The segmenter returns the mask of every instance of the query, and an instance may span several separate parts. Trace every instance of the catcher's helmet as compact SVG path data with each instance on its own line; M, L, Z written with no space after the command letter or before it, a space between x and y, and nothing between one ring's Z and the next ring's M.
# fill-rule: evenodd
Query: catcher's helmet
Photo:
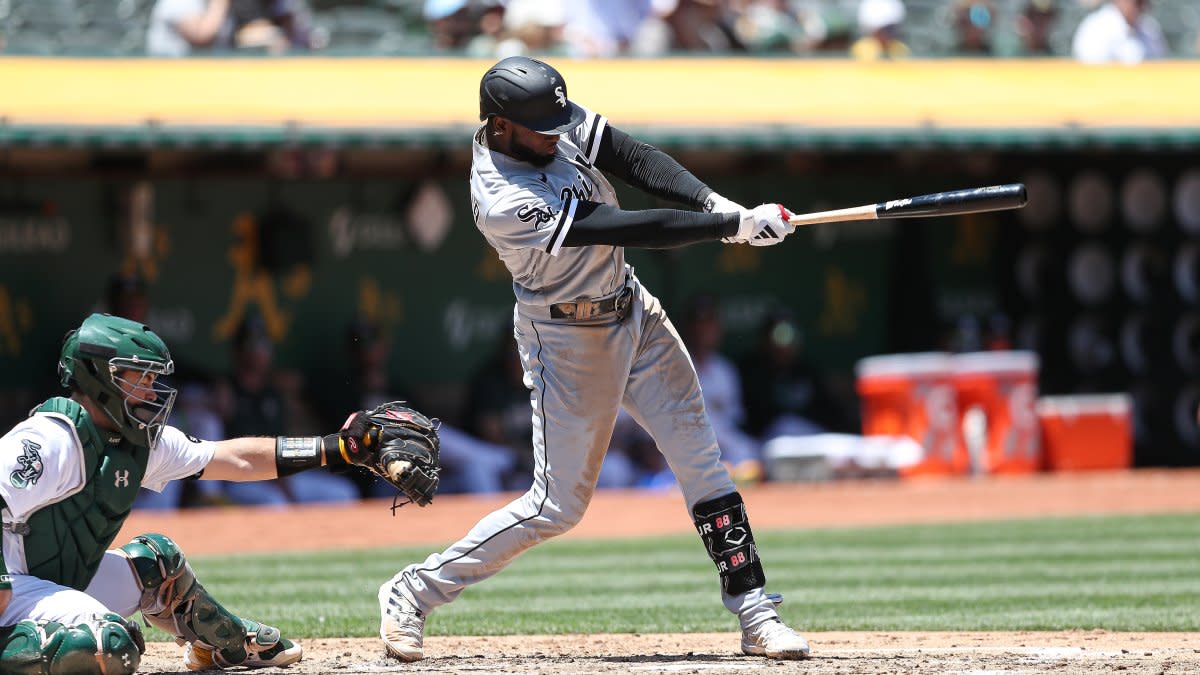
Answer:
M512 56L499 61L486 72L480 83L480 119L485 120L493 116L501 116L539 133L554 135L564 133L579 125L585 117L584 110L568 99L565 80L556 69L541 61L523 56Z
M58 365L60 381L63 386L76 388L98 405L127 441L142 447L153 448L170 413L176 396L176 390L157 379L173 373L174 365L164 341L146 326L127 319L106 314L92 314L76 329L72 330L65 336Z

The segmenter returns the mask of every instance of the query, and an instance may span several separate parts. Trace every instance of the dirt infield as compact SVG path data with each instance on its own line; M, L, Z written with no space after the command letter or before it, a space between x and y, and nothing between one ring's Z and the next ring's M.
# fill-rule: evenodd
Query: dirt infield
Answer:
M510 673L721 673L765 669L772 673L964 673L1006 675L1049 672L1200 673L1200 633L1112 633L1101 631L1066 632L944 633L810 633L814 657L803 662L777 663L739 655L737 634L630 634L562 636L430 637L425 660L411 665L385 660L376 639L302 639L306 660L287 670L296 674L401 672ZM757 530L1119 513L1200 513L1200 471L1139 471L1118 473L1068 474L980 479L775 485L743 490ZM239 526L255 514L232 508L164 514L144 513L131 517L119 540L147 530L168 532L191 556L234 552L445 544L515 495L482 497L442 497L421 513L422 528L367 528L345 524L361 524L365 518L390 518L387 502L373 502L351 506L293 508L273 513L269 532ZM585 538L683 533L692 527L677 493L598 493L582 523L567 536ZM179 650L173 644L150 644L140 673L179 673ZM630 522L640 524L645 530L629 531ZM272 541L270 532L287 537Z

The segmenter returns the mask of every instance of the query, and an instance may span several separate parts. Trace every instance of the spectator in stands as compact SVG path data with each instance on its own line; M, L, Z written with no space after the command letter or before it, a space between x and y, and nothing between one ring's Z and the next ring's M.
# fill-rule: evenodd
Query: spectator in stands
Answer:
M523 381L524 374L516 344L509 330L502 329L491 357L475 372L470 381L465 415L467 429L476 436L490 443L509 448L514 461L513 474L506 479L506 488L517 489L526 486L532 477L532 447L530 441L532 430L532 411L530 405L530 393Z
M146 323L149 311L147 285L143 277L135 273L128 274L120 273L111 278L107 287L104 312L139 322Z
M956 0L952 10L952 23L954 28L956 43L953 49L957 55L975 57L991 56L993 52L992 37L996 19L996 7L988 0Z
M343 415L346 410L370 409L388 401L399 400L413 401L415 397L400 392L404 388L394 385L390 370L391 342L375 322L358 316L352 321L347 332L348 365L336 400L332 402L330 417ZM439 431L442 471L439 491L446 493L486 493L503 491L505 477L517 462L508 447L496 445L476 438L443 420ZM384 497L394 495L396 489L366 472L354 475L366 497ZM336 419L335 424L340 425L343 419Z
M198 49L229 48L233 43L233 23L229 14L230 0L157 0L151 14L146 37L146 51L149 56L164 57L185 57Z
M598 481L598 488L641 488L656 489L673 487L677 484L674 475L652 437L623 409L618 413L613 434Z
M1072 49L1075 58L1085 63L1138 63L1147 59L1164 58L1167 54L1167 44L1160 25L1148 11L1150 0L1111 0L1084 18L1075 32Z
M725 24L723 6L714 0L656 0L652 4L652 10L639 27L630 48L632 54L642 56L660 55L675 51L704 52L729 52L743 49L742 45L731 26ZM787 34L782 39L783 47L787 47ZM764 43L769 36L763 34Z
M591 58L606 58L627 54L642 25L653 13L653 0L573 0L570 5L566 29L566 38L573 56Z
M794 50L803 53L832 54L847 54L853 43L853 29L850 19L839 7L820 7L802 12L798 17L802 32L793 44Z
M1027 0L1022 11L1017 18L1016 25L1021 46L1018 54L1024 56L1052 56L1055 52L1050 40L1053 29L1058 17L1058 8L1055 0Z
M230 12L233 23L233 43L235 48L246 50L260 50L272 56L295 50L307 50L313 47L310 12L302 0L231 0Z
M463 49L465 56L476 58L493 58L497 53L500 44L504 37L504 20L507 10L506 0L483 0L474 4L472 19L474 26L471 36L466 43Z
M774 310L767 315L759 331L756 346L741 363L740 372L745 393L746 418L745 429L763 441L786 435L799 436L834 431L857 432L857 423L844 414L825 376L805 358L803 329L788 311Z
M519 55L566 55L568 50L564 36L567 14L564 0L509 0L504 13L504 35L494 51L497 58Z
M233 342L233 372L230 379L231 409L226 412L226 433L228 437L298 435L288 413L294 407L276 382L278 374L274 366L274 345L260 317L248 314L238 327ZM323 472L319 478L309 479L302 473L271 481L225 482L225 493L233 502L244 504L277 505L293 502L345 501L358 499L360 494L356 485L345 475Z
M423 15L431 34L433 47L438 50L450 51L463 50L471 39L477 34L477 25L473 20L468 0L425 0L423 7Z
M853 57L860 60L900 59L910 56L911 50L899 37L900 28L906 16L906 9L901 0L862 0L858 8L857 21L860 38L851 46L850 52Z
M762 475L757 441L741 430L745 413L742 396L742 384L739 372L732 362L718 350L724 334L718 302L715 296L708 294L697 294L688 301L681 334L695 366L707 412L721 450L722 460L730 466L736 480L741 477Z

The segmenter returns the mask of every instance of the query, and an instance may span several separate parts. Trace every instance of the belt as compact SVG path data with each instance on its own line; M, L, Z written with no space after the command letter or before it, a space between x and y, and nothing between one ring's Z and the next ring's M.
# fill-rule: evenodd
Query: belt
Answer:
M618 294L597 300L581 299L575 301L555 303L549 306L549 314L552 319L561 319L584 320L598 318L611 314L616 313L619 319L623 319L627 312L632 299L632 287L627 285Z

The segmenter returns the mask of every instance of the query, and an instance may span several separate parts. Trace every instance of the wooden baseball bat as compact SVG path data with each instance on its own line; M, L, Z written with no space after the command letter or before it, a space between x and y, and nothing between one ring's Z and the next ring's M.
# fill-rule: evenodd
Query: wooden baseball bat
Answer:
M940 192L856 207L794 215L789 219L791 224L800 226L823 223L890 218L907 218L954 215L1021 208L1027 203L1027 195L1024 183L1009 184L952 191Z

